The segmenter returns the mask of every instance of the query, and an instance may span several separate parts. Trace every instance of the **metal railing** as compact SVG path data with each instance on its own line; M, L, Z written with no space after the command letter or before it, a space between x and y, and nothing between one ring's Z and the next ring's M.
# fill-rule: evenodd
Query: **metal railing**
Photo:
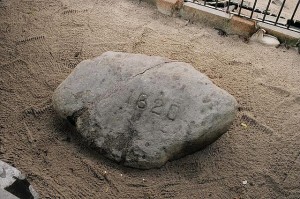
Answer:
M264 0L268 2L264 9L257 8L257 4L258 0L254 0L253 6L250 6L249 2L245 0L185 0L185 2L189 2L204 6L229 13L239 16L245 17L251 19L278 27L300 33L300 10L299 8L300 0L298 0L294 9L292 7L292 14L288 17L283 17L282 14L283 9L286 3L286 0L282 0L278 13L271 13L269 9L271 4L275 0ZM296 13L298 12L299 19L295 19ZM256 16L253 15L256 14Z

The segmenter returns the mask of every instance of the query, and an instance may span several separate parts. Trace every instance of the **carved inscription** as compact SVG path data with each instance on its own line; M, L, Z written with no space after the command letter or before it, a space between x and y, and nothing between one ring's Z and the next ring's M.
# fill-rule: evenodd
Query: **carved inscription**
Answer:
M161 98L155 99L154 102L148 102L150 103L149 107L153 103L152 107L150 110L150 112L160 116L164 116L168 118L170 120L175 120L178 115L180 108L180 106L176 104L171 103L168 107L167 104L164 99ZM142 94L144 93L140 94L137 101L136 100L136 105L138 109L144 110L147 108L148 104L147 105L148 95L146 94ZM165 113L167 115L162 115Z
M138 99L137 102L137 107L141 109L145 109L147 106L147 100L148 96L145 94L141 94Z
M162 99L156 99L154 102L155 104L153 108L152 107L151 112L157 114L157 115L161 115L162 111L163 111L163 107L164 103Z
M176 117L179 111L179 106L175 104L171 104L171 105L168 112L167 117L171 120L175 120Z

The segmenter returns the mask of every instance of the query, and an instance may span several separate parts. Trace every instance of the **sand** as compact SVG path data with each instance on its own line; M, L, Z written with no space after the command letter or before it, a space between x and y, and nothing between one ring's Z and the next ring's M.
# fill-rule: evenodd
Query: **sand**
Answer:
M112 0L37 0L33 1L1 0L0 5L0 159L15 166L27 175L28 179L43 198L223 198L281 198L295 199L300 197L300 57L296 50L263 46L259 44L246 44L238 36L220 37L214 28L195 23L188 23L183 19L168 17L161 14L152 6L144 2L125 0L120 1ZM161 168L144 171L123 167L108 160L84 145L81 138L68 123L58 118L51 106L51 96L54 90L68 75L80 61L94 57L110 50L161 56L190 63L197 69L207 75L219 86L235 96L240 105L238 114L231 129L213 144L198 152L183 158L168 163Z

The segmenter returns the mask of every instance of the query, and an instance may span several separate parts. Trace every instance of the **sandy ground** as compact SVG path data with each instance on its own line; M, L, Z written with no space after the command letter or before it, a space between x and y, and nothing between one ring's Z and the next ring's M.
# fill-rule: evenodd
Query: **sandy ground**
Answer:
M0 7L0 158L22 170L43 198L223 198L242 199L255 198L282 198L295 199L300 198L300 58L295 49L286 50L282 48L266 47L259 44L246 44L237 36L220 37L215 29L199 24L189 24L181 19L163 16L154 7L143 2L124 0L34 0L0 0ZM123 167L109 161L85 146L80 137L66 122L58 118L51 107L51 96L53 91L68 75L79 61L97 56L108 50L157 55L191 63L195 68L209 76L215 83L235 96L240 105L238 114L231 129L218 140L203 150L178 160L168 163L160 169L143 171ZM244 179L248 183L243 185Z

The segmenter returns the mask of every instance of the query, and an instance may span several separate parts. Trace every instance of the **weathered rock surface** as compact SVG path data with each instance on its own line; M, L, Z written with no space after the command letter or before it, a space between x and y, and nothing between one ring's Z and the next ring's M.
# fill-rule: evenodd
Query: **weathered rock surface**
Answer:
M0 160L0 199L4 198L6 199L27 198L37 199L39 198L38 194L30 184L25 177L19 170Z
M145 169L159 167L168 161L196 151L213 142L227 130L235 117L236 101L232 96L212 83L207 77L196 70L189 64L170 60L160 57L112 52L107 52L97 58L81 62L67 78L55 91L53 97L53 107L62 117L71 121L86 140L98 148L103 155L127 166Z
M19 198L11 194L5 190L0 188L0 198L3 199L19 199Z
M4 189L12 184L16 181L16 178L22 178L22 175L20 171L4 162L0 160L0 188Z

